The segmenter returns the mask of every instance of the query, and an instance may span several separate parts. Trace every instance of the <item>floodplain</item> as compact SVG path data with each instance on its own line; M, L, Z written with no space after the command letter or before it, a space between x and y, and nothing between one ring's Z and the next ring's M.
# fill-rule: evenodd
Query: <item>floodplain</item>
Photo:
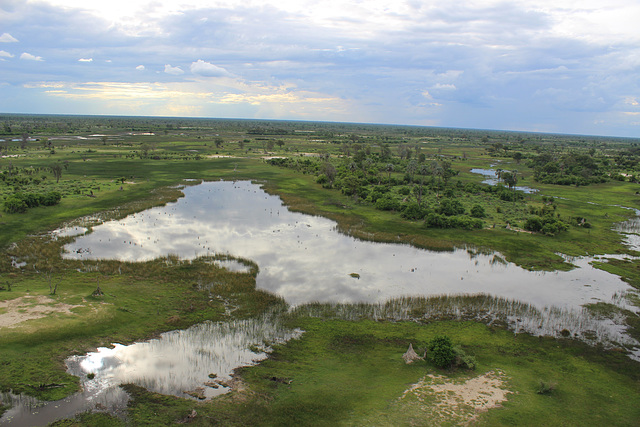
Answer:
M241 345L249 358L222 385L214 380L230 373L210 362L185 361L200 366L200 387L179 386L172 392L128 377L121 382L129 403L115 411L103 403L67 416L56 425L140 424L161 425L186 420L197 425L258 423L265 424L457 424L471 421L482 424L584 424L599 419L627 426L638 420L638 290L640 286L634 217L640 203L634 162L625 162L637 152L634 140L404 127L305 123L159 119L48 118L27 116L2 118L36 131L29 141L4 141L2 198L11 200L1 219L3 252L0 300L21 302L0 316L28 311L29 304L51 309L2 328L2 391L52 401L89 388L105 374L100 370L74 371L68 363L130 344L199 325L246 324L267 315L294 333L285 344L263 331ZM485 374L498 379L505 398L487 408L438 402L436 383L469 384ZM422 351L435 336L446 335L476 361L473 369L440 369L425 361L405 365L402 355L410 344ZM485 185L473 169L499 169L499 182ZM35 194L61 193L58 204L32 206ZM58 120L79 125L67 135L54 132ZM214 354L213 350L194 344L194 354ZM8 409L2 422L19 426ZM3 396L3 403L17 407L18 400ZM523 184L537 192L518 191Z

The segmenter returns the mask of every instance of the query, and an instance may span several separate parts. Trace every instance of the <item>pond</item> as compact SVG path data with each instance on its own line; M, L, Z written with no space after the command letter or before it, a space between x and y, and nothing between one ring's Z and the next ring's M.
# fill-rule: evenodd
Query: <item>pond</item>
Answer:
M481 182L487 184L494 186L498 184L500 180L495 169L488 169L474 168L470 170L471 173L483 175L487 178ZM523 191L523 192L528 194L530 193L534 193L538 191L537 189L525 186L515 186L515 190Z
M83 356L73 356L66 360L68 372L80 378L83 391L60 401L42 402L27 396L18 396L5 393L1 400L13 406L0 419L0 423L15 426L31 426L46 425L57 419L72 417L77 413L89 410L107 411L112 414L123 415L128 401L128 394L118 386L122 384L133 383L155 392L183 397L206 399L229 391L233 370L242 366L248 366L265 359L271 350L270 345L283 343L302 334L301 330L290 330L282 326L278 318L268 315L257 319L241 320L225 322L205 322L186 329L163 333L159 338L126 346L117 344L110 348L100 348Z
M257 287L282 296L289 304L296 305L312 302L375 303L402 296L471 293L482 293L525 302L540 308L548 306L579 309L584 303L605 302L635 309L618 298L631 288L616 276L591 267L589 257L570 260L577 268L567 272L532 272L506 262L497 253L478 253L471 249L459 249L448 252L435 252L401 244L387 244L359 240L338 232L335 221L289 211L279 197L267 194L256 184L249 182L225 182L219 181L184 187L185 196L176 202L142 212L117 221L105 222L66 246L64 257L75 259L114 259L126 261L143 261L172 254L187 259L216 254L227 254L234 257L250 259L259 265Z

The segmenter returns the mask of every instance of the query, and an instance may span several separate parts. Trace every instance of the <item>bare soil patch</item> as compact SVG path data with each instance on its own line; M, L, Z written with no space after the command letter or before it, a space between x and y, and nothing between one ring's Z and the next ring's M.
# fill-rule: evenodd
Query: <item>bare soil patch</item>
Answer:
M419 409L427 418L439 423L468 424L474 420L479 413L501 406L501 403L507 400L507 395L512 392L505 387L506 376L501 371L490 371L480 376L468 379L462 382L452 380L444 376L429 374L406 390L400 398L402 402L412 406L413 410Z
M9 328L17 327L21 323L28 320L42 318L53 313L57 313L72 314L70 310L76 307L80 307L80 305L72 305L61 303L47 296L26 296L0 302L0 309L2 312L0 315L0 328L4 327Z

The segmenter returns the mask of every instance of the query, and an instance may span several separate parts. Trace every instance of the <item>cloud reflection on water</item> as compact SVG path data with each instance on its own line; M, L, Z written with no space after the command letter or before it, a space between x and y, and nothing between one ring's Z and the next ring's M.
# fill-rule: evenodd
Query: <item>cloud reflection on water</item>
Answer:
M278 294L294 305L315 301L326 302L380 302L397 296L472 293L482 292L501 297L520 300L541 308L550 305L571 308L598 301L612 302L615 295L630 290L629 286L616 276L591 267L589 258L579 258L572 262L579 267L569 272L532 272L508 263L493 262L495 254L474 254L461 249L450 252L437 252L420 249L407 245L365 242L337 232L335 221L288 211L277 196L268 195L255 184L244 182L210 182L184 188L185 197L176 202L142 212L117 221L106 222L65 247L67 258L86 259L118 259L128 261L142 261L173 254L188 258L217 253L225 253L255 261L261 269L256 282L258 287ZM350 273L358 273L361 279L351 278Z

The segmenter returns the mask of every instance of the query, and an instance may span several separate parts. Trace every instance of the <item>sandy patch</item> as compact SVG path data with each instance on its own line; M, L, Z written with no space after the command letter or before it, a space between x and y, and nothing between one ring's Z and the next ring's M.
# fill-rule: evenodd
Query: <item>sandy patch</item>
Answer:
M208 155L205 157L210 158L238 158L237 156L225 155Z
M471 422L476 418L477 414L500 406L501 403L507 400L507 394L513 393L505 388L505 375L499 371L489 371L483 375L460 382L454 382L443 376L430 374L423 378L404 392L399 400L410 404L419 405L421 411L435 420L439 419L443 422L458 424L466 424Z
M29 296L17 298L10 300L0 301L0 308L3 312L0 316L0 327L14 328L24 321L41 318L54 313L72 314L70 310L76 307L80 307L80 305L72 305L56 302L56 300L46 296L39 296L35 297Z

